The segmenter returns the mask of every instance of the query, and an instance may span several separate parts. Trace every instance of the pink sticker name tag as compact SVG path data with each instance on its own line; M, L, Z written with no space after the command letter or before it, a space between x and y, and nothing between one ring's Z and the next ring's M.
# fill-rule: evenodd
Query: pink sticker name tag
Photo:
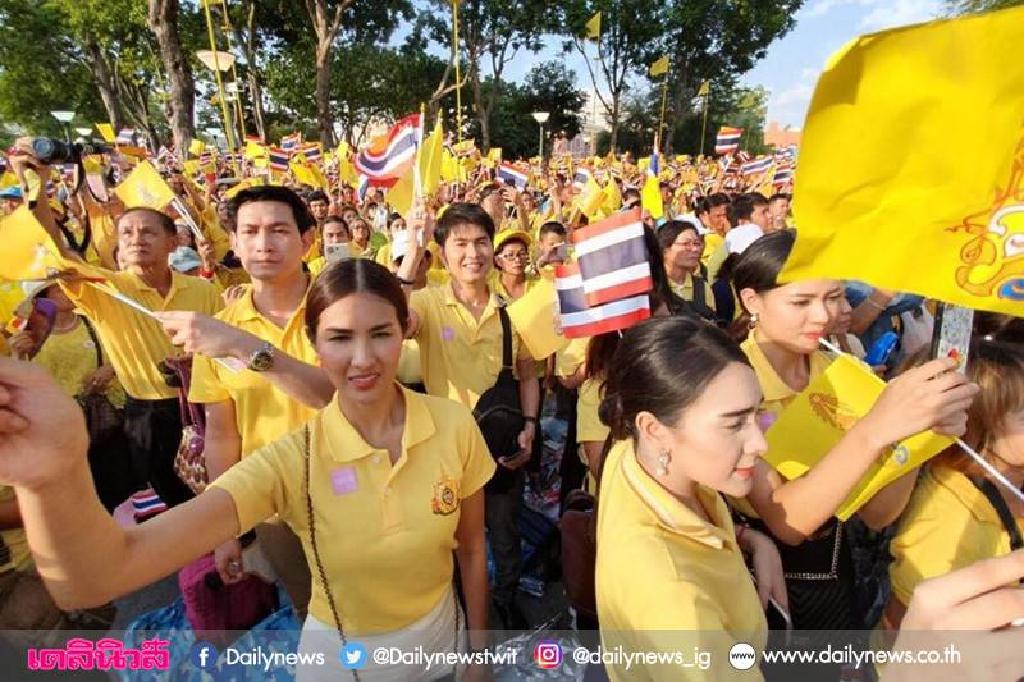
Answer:
M447 342L454 340L455 336L455 331L451 327L445 326L442 329L442 339Z
M330 472L332 488L335 495L343 495L352 493L356 491L358 486L356 472L354 467L349 466L335 469Z

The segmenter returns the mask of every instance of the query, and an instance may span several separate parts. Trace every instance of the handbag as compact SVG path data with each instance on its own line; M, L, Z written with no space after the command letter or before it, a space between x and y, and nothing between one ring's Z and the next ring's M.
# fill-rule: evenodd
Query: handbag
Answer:
M177 389L182 426L182 435L178 450L173 463L174 471L192 492L198 495L204 491L209 481L204 455L205 445L205 417L201 408L188 401L191 376L191 357L169 358L164 362L179 378Z
M568 601L577 611L597 619L595 580L596 552L596 535L595 520L596 508L594 496L583 490L574 490L566 497L565 510L559 522L561 537L561 548L563 579Z
M123 434L124 428L124 412L112 403L106 395L100 392L76 395L76 400L84 412L88 434L92 443L105 442L111 438ZM87 318L80 317L93 344L96 352L96 365L98 369L104 365L102 348L94 328Z
M512 366L512 333L511 324L506 308L502 305L498 310L502 328L502 367L493 386L481 395L472 412L493 459L511 457L519 452L518 438L525 426L525 419L520 406L519 383L515 378ZM485 487L487 491L496 492L508 491L515 481L515 473L499 465L495 474Z

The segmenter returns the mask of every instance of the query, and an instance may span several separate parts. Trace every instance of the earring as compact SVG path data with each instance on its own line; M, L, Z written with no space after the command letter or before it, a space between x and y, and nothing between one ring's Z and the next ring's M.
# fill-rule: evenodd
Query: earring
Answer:
M658 463L657 474L660 476L666 476L668 473L668 467L671 460L671 453L667 450L663 450L658 457Z
M757 325L759 321L759 317L758 313L754 312L750 314L749 326L752 330Z

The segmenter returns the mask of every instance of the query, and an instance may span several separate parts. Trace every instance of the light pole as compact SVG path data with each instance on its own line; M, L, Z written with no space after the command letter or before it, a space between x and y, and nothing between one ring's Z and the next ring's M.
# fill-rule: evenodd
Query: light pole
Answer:
M55 110L50 112L63 126L65 133L66 142L70 145L72 141L70 124L75 116L75 112L67 110Z
M543 162L544 152L544 124L548 121L550 114L546 112L536 112L532 114L533 118L537 121L540 127L539 144L539 155Z

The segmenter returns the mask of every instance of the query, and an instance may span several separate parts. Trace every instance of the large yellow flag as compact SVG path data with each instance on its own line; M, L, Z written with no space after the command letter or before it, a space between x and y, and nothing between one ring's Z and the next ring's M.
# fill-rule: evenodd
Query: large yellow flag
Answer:
M650 213L652 218L657 220L663 217L665 213L660 187L660 182L658 177L649 171L646 174L646 180L641 192L641 198L642 208Z
M441 121L438 117L433 132L424 140L420 155L420 173L422 187L424 194L432 194L440 187L442 176L442 167L444 151L444 135Z
M515 328L532 356L537 359L543 359L565 348L570 342L555 329L556 313L556 291L553 281L547 277L541 276L525 295L508 305L509 316Z
M838 356L826 370L813 381L782 411L766 433L768 449L764 459L789 480L803 475L835 447L849 429L870 410L886 385L866 365L846 354ZM933 457L951 444L952 439L927 431L901 442L873 463L848 496L835 515L844 521L885 486Z
M804 129L797 172L794 211L798 229L796 245L779 279L788 281L806 278L860 279L879 287L912 292L973 308L1024 315L1024 60L1006 58L1016 53L1024 37L1024 7L881 32L856 39L834 55L817 84ZM853 253L867 253L871 257L853 258Z
M0 241L3 245L3 256L0 260L0 279L11 280L22 280L41 279L53 276L59 269L60 259L51 239L26 206L22 207L0 220Z
M108 123L96 123L94 127L99 131L105 142L110 143L115 143L116 137L112 125Z
M161 210L174 199L175 194L152 165L147 161L141 161L127 178L114 191L124 203L126 208L145 207Z
M587 38L599 41L601 33L601 12L597 11L593 16L585 25L586 35Z

